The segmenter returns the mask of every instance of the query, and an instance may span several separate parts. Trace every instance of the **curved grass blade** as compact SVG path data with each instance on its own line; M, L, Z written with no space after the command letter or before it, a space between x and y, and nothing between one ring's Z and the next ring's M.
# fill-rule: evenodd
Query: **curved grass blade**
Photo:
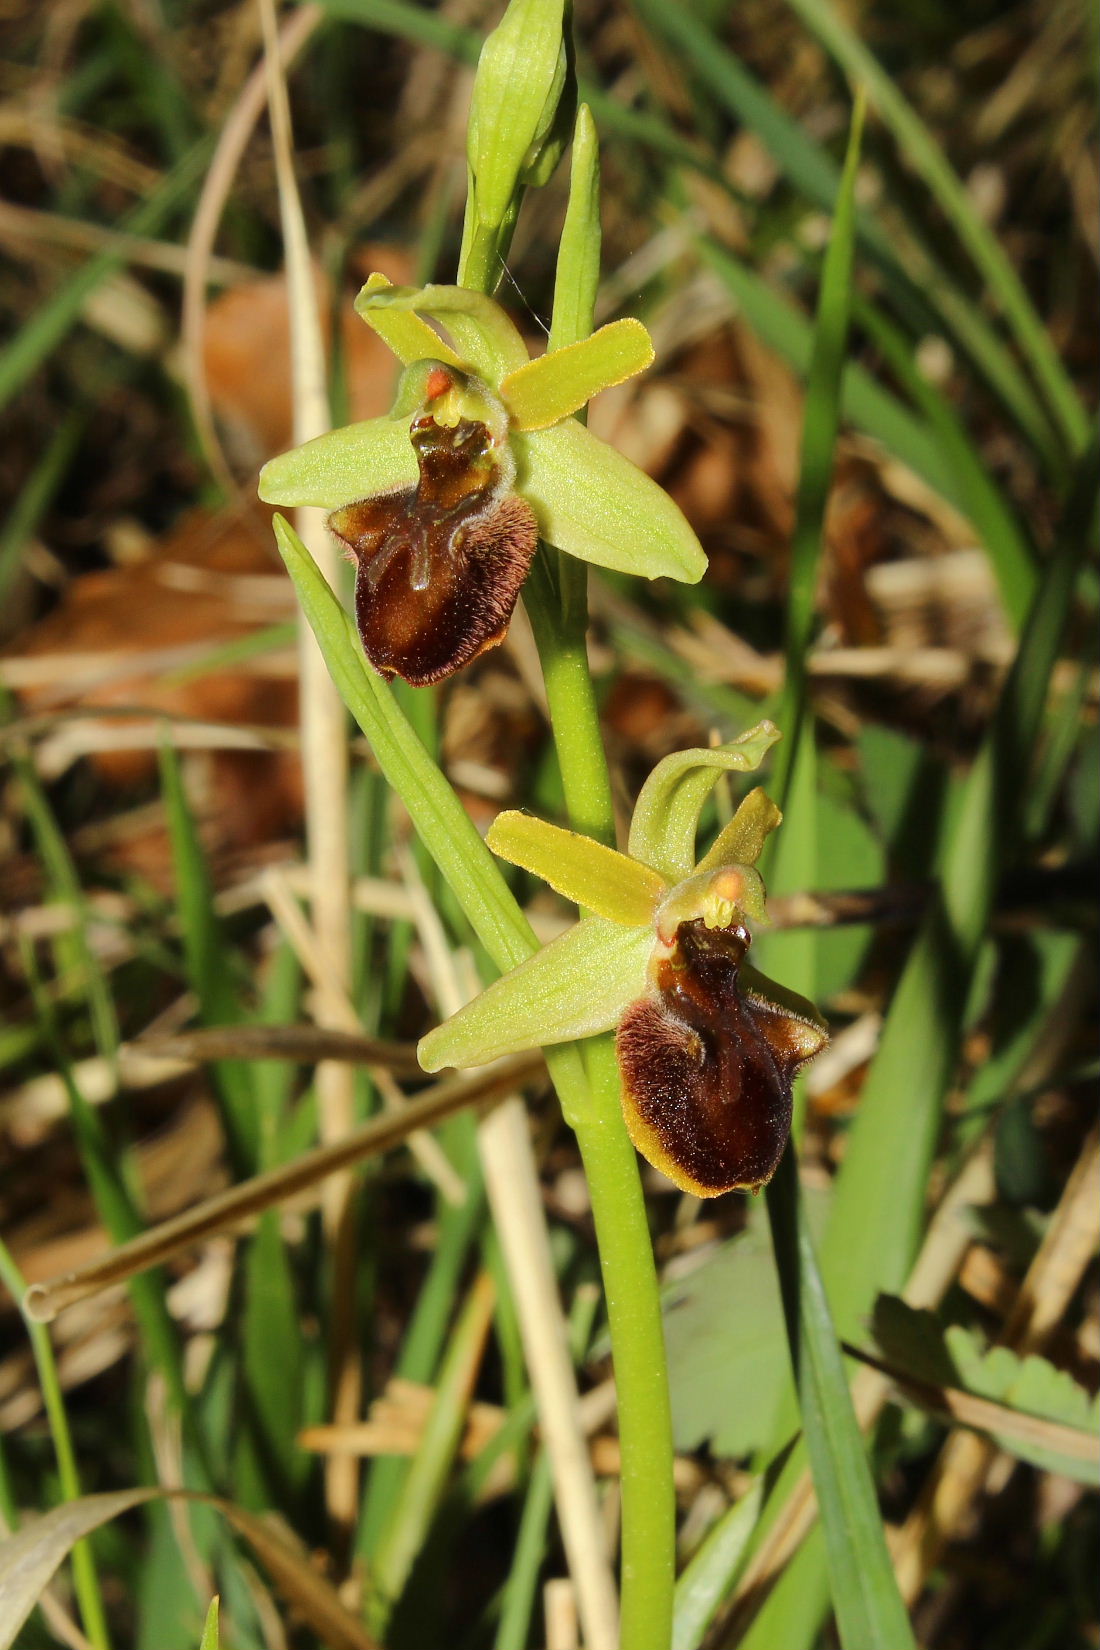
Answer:
M868 1460L852 1406L843 1362L800 1197L794 1148L790 1145L766 1195L803 1428L825 1537L833 1605L844 1650L903 1650L914 1642L890 1561ZM788 822L776 879L782 887L808 873L812 887L816 856L816 751L806 695L806 661L812 637L819 562L840 417L841 385L850 314L855 234L855 188L863 121L862 98L855 105L833 232L824 265L807 391L787 625L787 676L780 719L793 729L789 745L780 748L775 781ZM785 977L800 991L813 994L815 954L811 943L785 968Z
M840 1639L846 1650L908 1650L915 1642L890 1559L865 1446L853 1408L844 1365L800 1195L794 1147L790 1147L768 1189L768 1210L807 1448L825 1537L832 1597Z
M919 249L919 268L911 270L880 223L863 209L857 212L857 238L861 249L882 272L895 310L917 334L943 327L985 380L1055 476L1064 474L1064 453L1042 405L1008 348L974 302L955 284L916 226L907 222L908 233ZM793 184L811 202L830 214L835 211L842 169L775 100L768 89L689 8L667 6L659 0L635 0L648 25L681 53L702 85L744 125L754 131Z

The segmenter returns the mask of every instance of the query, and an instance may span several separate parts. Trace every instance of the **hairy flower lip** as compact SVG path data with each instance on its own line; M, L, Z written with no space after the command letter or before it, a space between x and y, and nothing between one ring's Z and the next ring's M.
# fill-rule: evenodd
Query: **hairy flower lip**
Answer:
M743 924L718 929L699 917L681 923L668 950L653 962L651 990L626 1010L615 1040L624 1084L623 1101L626 1126L638 1150L680 1187L703 1197L735 1190L759 1190L775 1171L789 1134L794 1076L827 1040L816 1026L757 993L741 988L740 971L751 942Z

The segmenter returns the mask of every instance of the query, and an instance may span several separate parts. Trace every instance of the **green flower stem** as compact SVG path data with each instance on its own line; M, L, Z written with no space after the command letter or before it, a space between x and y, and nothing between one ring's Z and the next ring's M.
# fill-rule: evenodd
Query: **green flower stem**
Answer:
M589 1090L587 1103L568 1110L567 1117L575 1131L589 1185L608 1315L616 1382L621 1453L621 1650L667 1650L671 1637L675 1573L675 1502L672 1476L673 1444L666 1358L656 1270L636 1155L623 1122L618 1064L611 1035L587 1040L583 1047ZM551 718L571 827L613 847L615 827L611 790L585 642L585 614L577 608L575 584L568 613L559 587L556 613L548 570L541 566L536 583L529 581L525 598L542 662ZM570 559L561 556L558 567L565 573Z
M570 824L573 830L615 847L615 819L591 673L588 666L586 639L586 565L541 546L525 590L524 601L538 648Z
M666 1356L658 1284L637 1158L623 1122L619 1073L612 1036L601 1036L582 1045L588 1090L586 1104L571 1104L568 1089L559 1089L565 1115L576 1134L589 1186L608 1316L616 1382L621 1455L621 1650L667 1650L671 1642L675 1573L675 1500L672 1476L673 1445ZM525 587L524 600L539 652L569 821L573 829L614 848L616 842L614 807L596 699L587 656L587 566L543 545ZM591 332L599 266L599 182L597 137L589 112L582 105L576 127L569 204L559 257L551 337L552 348L565 348ZM546 1051L555 1083L563 1050Z
M607 1035L587 1041L584 1054L592 1100L574 1124L589 1186L606 1301L616 1384L621 1460L621 1650L667 1650L671 1642L675 1573L675 1499L672 1472L674 1451L665 1346L656 1271L636 1155L622 1120L619 1071L612 1037Z

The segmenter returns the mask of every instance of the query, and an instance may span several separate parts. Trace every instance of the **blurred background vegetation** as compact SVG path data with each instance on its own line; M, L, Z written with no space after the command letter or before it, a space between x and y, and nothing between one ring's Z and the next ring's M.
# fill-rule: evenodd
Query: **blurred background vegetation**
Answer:
M828 0L579 0L577 67L604 143L604 278L599 319L638 313L655 336L657 367L595 403L590 421L678 499L712 558L700 587L593 576L591 650L622 818L651 766L671 749L730 737L781 704L785 673L805 674L818 736L817 786L788 811L766 968L817 993L835 1037L801 1095L801 1156L839 1331L897 1378L871 1429L881 1501L919 1642L937 1650L1071 1650L1095 1644L1097 1304L1094 956L1097 790L1093 416L1097 359L1096 13L1076 0L844 5ZM0 1510L9 1527L78 1493L184 1482L278 1519L284 1567L209 1510L156 1505L103 1526L77 1565L108 1626L83 1625L93 1643L191 1650L217 1590L227 1646L367 1642L324 1632L313 1583L362 1620L373 1588L390 1589L386 1644L542 1645L542 1583L564 1572L507 1282L481 1194L472 1116L445 1122L437 1151L373 1159L356 1181L353 1269L337 1267L317 1189L66 1311L30 1345L13 1296L313 1144L318 1129L309 1050L279 1060L256 1028L306 1023L316 982L294 918L303 893L294 602L253 488L258 464L292 440L287 299L254 4L11 0L2 14L0 524L0 1217L9 1294L0 1297ZM329 0L282 13L303 198L326 295L337 421L387 409L394 363L350 311L350 296L373 267L400 281L454 278L472 65L500 7L476 1ZM684 1562L732 1505L745 1508L743 1539L710 1571L702 1620L681 1613L679 1642L800 1648L835 1642L814 1536L800 1552L790 1498L770 1504L790 1543L768 1576L752 1569L757 1474L781 1439L787 1354L769 1244L757 1208L737 1194L701 1206L648 1174L652 1227L666 1282ZM435 896L454 947L468 938L362 744L354 745L350 797L356 893L354 997L363 1034L409 1045L438 1015L422 891ZM401 701L481 826L505 805L562 815L533 640L521 615L505 644L441 690L407 691ZM856 80L869 94L841 438L821 543L796 563L816 616L795 649L787 618L812 317ZM586 1186L552 1095L536 1093L531 1123L612 1532L617 1460ZM500 296L535 345L545 329L566 186L560 175L525 208ZM368 1427L343 1513L324 1474L332 1336L350 1334ZM17 1644L81 1644L64 1573ZM392 1079L359 1071L355 1103L365 1119L390 1097ZM540 933L559 931L565 907L521 880ZM247 1024L260 1042L202 1046L188 1030ZM53 1357L78 1469L54 1453L65 1428L50 1393Z

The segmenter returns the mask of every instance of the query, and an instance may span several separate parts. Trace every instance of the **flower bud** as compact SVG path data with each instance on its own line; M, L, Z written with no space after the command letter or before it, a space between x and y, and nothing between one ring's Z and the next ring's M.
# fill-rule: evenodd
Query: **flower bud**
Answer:
M487 39L480 55L469 117L467 151L477 221L483 230L498 231L514 213L520 188L544 184L554 170L571 134L576 98L568 12L563 0L511 0L500 24Z

